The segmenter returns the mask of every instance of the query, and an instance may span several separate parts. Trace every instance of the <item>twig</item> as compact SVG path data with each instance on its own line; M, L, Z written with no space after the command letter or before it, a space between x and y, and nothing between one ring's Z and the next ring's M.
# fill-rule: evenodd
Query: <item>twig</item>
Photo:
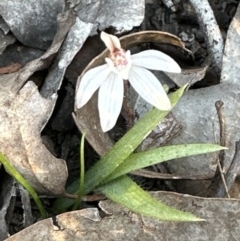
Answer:
M198 175L192 176L178 175L166 173L160 173L144 169L139 169L141 170L132 171L131 174L140 176L150 178L160 179L169 180L179 180L183 179L188 180L200 180L211 179L212 177L212 175Z
M224 103L221 101L216 101L215 106L216 108L219 121L220 137L220 145L222 146L226 146L226 123L225 118L226 120L224 113L223 107ZM221 166L221 167L225 167L224 166L225 151L223 150L221 150L219 155L219 159Z
M220 151L219 156L217 160L217 167L215 175L212 181L208 191L208 196L215 196L220 197L219 195L223 193L227 194L228 198L230 198L228 191L228 189L225 178L223 168L224 170L224 161L225 153L224 151ZM226 146L226 126L225 117L223 109L223 102L221 101L216 101L215 105L219 121L220 137L220 145L222 146Z
M106 196L105 195L100 193L100 194L97 193L95 194L90 195L82 196L81 200L87 202L93 202L102 200L106 199ZM67 193L66 191L60 195L55 195L51 196L47 195L41 195L38 197L43 198L47 198L47 199L51 198L55 198L53 199L60 197L62 197L72 199L77 199L78 197L78 195L77 194L73 194Z

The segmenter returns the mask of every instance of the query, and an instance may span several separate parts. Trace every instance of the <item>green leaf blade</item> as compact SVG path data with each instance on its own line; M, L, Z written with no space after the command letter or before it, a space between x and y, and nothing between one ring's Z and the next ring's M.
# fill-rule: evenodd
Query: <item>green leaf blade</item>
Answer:
M165 204L153 198L150 194L146 192L142 189L134 182L127 176L123 176L105 185L100 187L99 190L105 194L108 198L117 203L137 213L150 217L162 220L169 221L204 221L204 219L199 218L192 214L185 212L172 208Z
M196 155L209 153L219 151L228 148L213 144L184 144L182 145L177 145L162 147L157 148L142 152L136 153L131 155L126 159L124 161L115 171L104 180L104 184L116 178L126 174L133 171L149 166L174 159L184 157Z
M123 138L120 139L107 154L86 173L86 177L85 186L86 193L88 193L101 183L133 152L146 137L157 125L161 121L162 121L169 112L170 111L161 111L155 108L148 112L145 117L139 120L137 124L126 133ZM187 86L184 86L168 96L170 100L173 108L177 103L183 94Z
M128 157L138 146L145 138L170 111L160 111L157 109L153 109L148 113L131 129L124 135L105 156L88 171L86 172L85 179L85 190L84 194L86 195L101 183ZM58 213L65 211L74 204L74 200L66 198L58 198L54 204L54 210ZM174 92L169 95L170 100L173 108L177 103L180 99L186 89L187 85L186 85ZM67 191L70 193L77 193L79 185L79 179L69 186Z

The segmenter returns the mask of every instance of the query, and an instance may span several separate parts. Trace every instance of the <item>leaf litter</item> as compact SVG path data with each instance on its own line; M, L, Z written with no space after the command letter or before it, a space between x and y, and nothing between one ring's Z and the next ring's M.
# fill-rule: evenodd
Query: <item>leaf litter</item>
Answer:
M1 75L1 89L0 100L2 104L0 113L5 117L0 123L1 133L6 133L1 142L1 147L7 150L6 154L15 166L19 165L18 170L22 171L27 178L39 192L59 194L63 192L67 176L67 170L64 162L50 154L41 141L40 134L50 117L56 104L57 94L60 87L67 67L84 42L88 35L94 32L94 27L77 18L74 25L74 20L67 20L65 31L57 32L53 43L46 53L39 58L30 62L16 73ZM180 133L177 139L173 139L171 143L202 142L214 142L219 139L218 123L214 106L215 101L221 99L227 107L225 109L229 133L228 140L229 153L226 153L227 167L234 153L235 136L238 131L237 122L239 118L235 110L237 101L239 87L236 78L239 69L234 67L232 59L239 57L239 51L231 41L237 41L239 35L236 30L239 14L239 9L229 29L225 47L221 77L221 84L211 87L189 91L173 114L183 126L184 131ZM206 230L208 226L212 230L213 225L217 229L216 220L221 220L220 224L224 223L223 233L213 232L214 238L218 236L218 240L227 240L222 238L236 238L240 236L234 227L239 220L234 214L239 204L238 200L211 199L176 196L171 193L164 193L163 198L169 205L167 198L174 200L182 204L176 208L184 208L189 204L187 211L193 212L208 219L212 225L196 224L191 225L177 224L184 231L180 237L178 231L170 231L172 224L163 223L159 221L143 221L148 227L143 229L145 235L150 234L149 228L156 227L151 236L146 236L146 241L148 237L152 238L160 233L167 238L183 240L192 236L192 240L200 240L195 236L197 228L202 234L203 240L208 240L210 232ZM94 231L94 224L91 220L100 221L95 225L103 225L111 234L100 232L103 238L120 235L118 228L116 232L111 221L109 229L108 225L110 219L106 218L101 220L98 216L97 211L89 209L60 215L63 219L56 217L61 231L55 238L52 231L59 228L51 224L51 219L44 220L30 227L35 231L39 229L43 231L40 234L47 235L43 230L47 230L50 240L56 240L64 237L75 238L72 232L76 233L78 239L82 238L75 230L82 230L79 226L84 227L84 220L76 218L82 212L88 213L87 218L87 227ZM175 173L197 173L206 172L214 173L216 158L212 156L188 160L178 161L168 168ZM57 61L47 76L48 81L41 90L42 97L39 93L37 86L31 81L27 82L33 73L50 65L57 52L58 52ZM128 222L127 215L136 222L148 219L121 210L119 214L117 205L107 213L113 213L111 218L117 225L116 220L122 221L120 223ZM101 133L93 146L100 145L97 151L101 156L112 145L112 141L107 134L102 138ZM71 51L71 41L78 36L78 26L86 27L87 31L79 44L73 44L75 48ZM25 231L32 235L28 228L7 240L16 240L22 237L27 237ZM141 227L132 227L128 226L121 227L125 236L129 230L138 230L142 236ZM89 235L93 235L90 240L94 239L96 232L87 232L87 228L83 229L83 240ZM97 6L97 1L88 1L89 7ZM44 181L54 175L55 182ZM69 31L73 34L65 41L65 36ZM121 220L122 212L128 213ZM205 99L210 99L211 103L206 104ZM131 233L135 239L137 234ZM214 129L211 125L215 120ZM72 53L67 58L68 51ZM48 161L43 166L44 159ZM106 209L112 206L108 203ZM200 124L197 129L195 123ZM31 112L33 117L28 117ZM190 187L187 192L192 192ZM221 210L215 208L221 206ZM64 233L64 227L68 233ZM160 228L164 227L165 232ZM34 161L34 165L29 162ZM38 175L39 170L42 175Z

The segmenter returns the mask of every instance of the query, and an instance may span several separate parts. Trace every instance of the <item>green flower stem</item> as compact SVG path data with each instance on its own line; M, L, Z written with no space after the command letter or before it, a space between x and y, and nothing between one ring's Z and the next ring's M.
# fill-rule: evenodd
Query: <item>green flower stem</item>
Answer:
M46 218L48 217L47 213L44 208L42 204L42 203L33 187L32 187L16 169L16 168L12 166L8 160L4 155L4 154L0 152L0 161L3 165L6 171L11 175L27 190L34 200L40 212L42 218Z
M72 210L76 210L79 206L83 195L84 195L84 187L85 171L85 167L84 150L84 144L85 134L84 132L81 139L80 154L80 169L81 167L80 174L80 181L78 197L74 205Z

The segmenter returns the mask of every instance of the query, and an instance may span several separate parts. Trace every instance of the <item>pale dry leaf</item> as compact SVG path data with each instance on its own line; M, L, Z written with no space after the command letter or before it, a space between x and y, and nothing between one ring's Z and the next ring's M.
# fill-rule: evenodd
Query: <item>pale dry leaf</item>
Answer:
M86 40L90 34L93 25L90 23L86 23L82 21L77 17L76 17L74 25L71 28L61 48L61 50L55 60L55 61L48 74L41 89L41 94L46 98L50 98L53 93L57 93L61 86L62 82L66 69L73 59L74 57L79 51Z
M38 192L48 192L58 194L63 192L67 175L67 169L64 161L56 158L50 153L42 143L40 135L42 127L45 122L52 104L50 99L48 100L41 97L36 86L33 82L29 81L22 88L17 95L11 95L12 99L8 98L8 102L3 103L0 109L0 116L1 120L0 125L0 130L1 134L0 145L1 152L3 152L9 160L17 169L33 186Z
M65 12L58 17L59 24L57 33L51 47L46 52L43 56L30 62L22 69L15 73L0 76L1 81L0 90L0 143L0 151L8 158L10 162L30 183L39 192L44 193L59 194L63 192L67 176L67 168L65 162L52 156L43 144L40 135L42 130L50 117L56 102L57 94L53 93L47 100L41 96L36 85L30 81L23 85L34 72L50 65L53 57L59 50L63 42L66 35L74 22L74 18L70 12Z
M157 192L151 194L156 198L179 209L193 213L198 216L206 219L206 222L171 222L161 221L136 214L110 201L101 201L99 205L102 210L106 213L106 217L100 218L98 209L94 208L85 209L77 211L69 212L56 216L56 220L55 224L49 219L41 221L5 240L6 241L16 241L20 240L29 241L33 240L38 241L42 240L57 241L69 240L88 241L102 240L106 241L115 240L113 241L128 240L134 241L136 240L147 241L151 240L160 241L172 240L173 241L184 241L188 240L197 241L203 241L216 240L220 241L231 240L238 240L240 233L239 229L240 221L239 215L240 201L227 199L213 199L199 198L180 194L165 192Z

